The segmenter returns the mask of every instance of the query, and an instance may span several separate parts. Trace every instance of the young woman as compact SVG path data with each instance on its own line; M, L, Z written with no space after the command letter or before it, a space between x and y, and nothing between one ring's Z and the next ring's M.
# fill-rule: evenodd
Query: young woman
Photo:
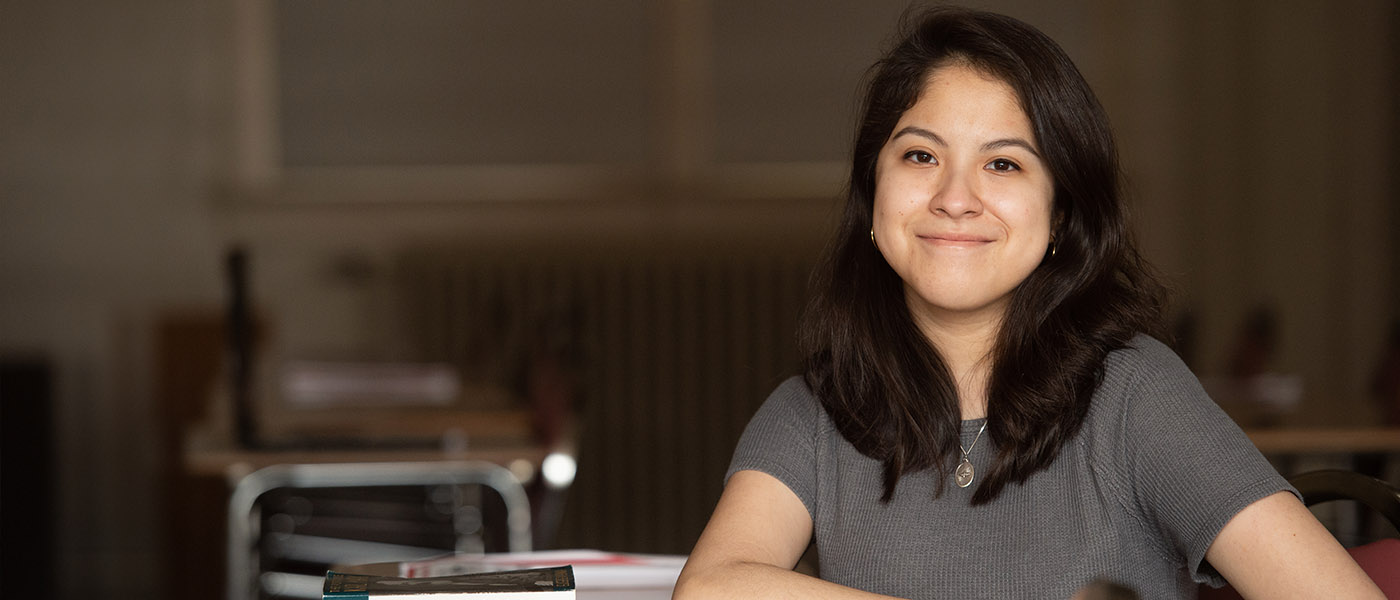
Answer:
M806 373L779 386L753 419L736 450L724 493L677 583L675 598L1069 598L1091 581L1116 581L1146 598L1192 598L1198 582L1226 579L1248 598L1381 598L1379 591L1216 405L1175 355L1152 337L1162 319L1161 292L1130 240L1120 194L1115 149L1104 113L1072 62L1053 41L1026 24L1000 15L941 8L924 15L874 68L857 137L843 221L817 279L816 294L800 326ZM811 542L818 552L821 580L791 570Z

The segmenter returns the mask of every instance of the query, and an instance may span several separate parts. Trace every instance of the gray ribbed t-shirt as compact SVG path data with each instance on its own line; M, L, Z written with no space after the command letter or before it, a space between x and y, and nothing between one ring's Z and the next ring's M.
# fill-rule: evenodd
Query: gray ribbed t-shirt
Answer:
M1167 346L1141 335L1127 348L1112 353L1081 433L1064 447L1054 463L1021 485L1011 484L991 503L973 508L968 502L977 484L963 490L950 483L936 500L930 472L903 476L890 503L880 503L882 464L857 452L836 430L826 413L800 378L791 378L778 387L751 420L739 443L726 478L739 470L759 470L780 479L802 500L811 515L822 578L851 587L906 598L1067 598L1093 579L1104 578L1133 587L1143 598L1194 598L1196 581L1221 581L1203 558L1216 534L1238 511L1260 498L1291 487L1258 452L1243 433L1204 392L1196 379ZM994 455L996 440L985 433L969 455L982 476ZM963 421L962 445L970 445L983 420Z

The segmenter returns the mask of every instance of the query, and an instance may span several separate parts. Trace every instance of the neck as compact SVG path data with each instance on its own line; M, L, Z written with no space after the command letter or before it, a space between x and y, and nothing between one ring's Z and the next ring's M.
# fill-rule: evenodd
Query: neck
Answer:
M983 366L984 361L960 373L955 371L959 396L959 402L962 420L978 419L986 416L987 397L986 390L990 369Z
M931 318L927 315L914 314L917 325L937 350L947 366L953 378L958 393L961 415L964 420L981 418L986 415L987 398L986 391L991 369L991 352L994 346L1000 323L999 316L976 315L955 319Z

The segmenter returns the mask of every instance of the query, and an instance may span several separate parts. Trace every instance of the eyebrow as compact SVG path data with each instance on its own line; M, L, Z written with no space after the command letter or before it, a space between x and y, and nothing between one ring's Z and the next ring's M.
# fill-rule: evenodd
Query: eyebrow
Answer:
M1023 149L1035 156L1037 158L1041 158L1039 152L1026 140L1019 138L1005 138L994 140L983 145L983 150L995 150L1010 147L1018 147Z
M906 126L890 137L891 141L905 135L914 135L925 138L938 145L947 146L947 144L942 138L932 131L915 126Z
M1038 158L1042 158L1039 153L1028 141L1021 138L1003 138L988 142L982 146L982 150L995 150L1010 147L1020 147ZM907 135L915 135L926 139L937 145L944 146L948 145L945 140L932 131L916 126L906 126L891 136L891 140Z

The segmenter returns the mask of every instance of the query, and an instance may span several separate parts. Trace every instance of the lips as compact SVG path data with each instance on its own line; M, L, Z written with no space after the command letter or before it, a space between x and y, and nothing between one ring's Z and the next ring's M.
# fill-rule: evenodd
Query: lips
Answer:
M922 240L938 245L957 246L974 246L989 243L993 241L990 237L974 234L948 232L944 233L925 234L917 236Z

